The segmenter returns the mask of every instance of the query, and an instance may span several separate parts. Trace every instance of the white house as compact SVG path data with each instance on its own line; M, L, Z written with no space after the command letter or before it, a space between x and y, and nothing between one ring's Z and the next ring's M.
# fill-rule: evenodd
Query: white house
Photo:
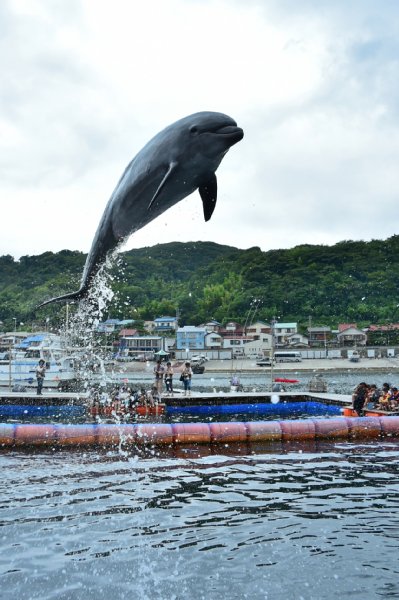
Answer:
M360 330L355 327L349 327L337 333L337 338L341 346L342 345L352 345L356 344L364 346L367 342L367 335L364 331Z
M245 353L244 349L246 344L251 338L245 337L227 336L223 336L223 348L231 351L233 356L235 355L239 355L243 356Z
M205 348L214 349L219 349L223 347L223 339L221 335L215 332L211 331L205 335Z
M254 340L258 340L262 334L270 334L271 329L270 324L266 323L262 321L258 321L251 324L246 327L246 335Z
M297 327L297 323L280 323L276 322L274 325L274 332L275 342L276 346L281 346L286 345L287 341L287 337L291 334L295 334L298 332Z
M292 333L294 334L289 334L286 339L289 346L307 346L309 345L309 341L308 337L302 334L298 333Z
M244 352L246 356L252 356L256 355L269 356L272 346L272 334L260 334L259 339L252 339L247 342L244 347Z

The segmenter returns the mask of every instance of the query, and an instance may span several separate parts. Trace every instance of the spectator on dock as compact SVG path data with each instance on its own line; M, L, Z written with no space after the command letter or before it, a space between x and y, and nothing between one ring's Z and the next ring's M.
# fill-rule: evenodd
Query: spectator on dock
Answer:
M390 406L391 392L391 387L389 383L384 383L382 387L382 389L378 404L378 407L382 410L389 410Z
M173 374L174 374L171 362L167 362L167 365L164 378L165 380L166 389L166 393L171 395L172 397L173 395Z
M46 367L44 359L40 359L38 364L36 368L37 390L37 395L42 395L42 389L46 372Z
M156 394L158 395L158 399L161 400L162 395L163 383L164 372L165 370L161 360L159 359L156 364L154 368L155 382Z
M390 406L391 410L397 410L399 406L399 391L397 387L392 387L391 389Z
M367 404L372 408L374 408L378 403L381 393L381 391L377 388L376 384L370 384L367 399Z
M363 410L367 399L369 388L365 382L361 382L355 389L352 398L352 403L354 411L360 416L364 416Z
M193 372L192 370L189 362L186 362L180 378L180 379L183 383L184 387L184 395L191 395L191 383Z

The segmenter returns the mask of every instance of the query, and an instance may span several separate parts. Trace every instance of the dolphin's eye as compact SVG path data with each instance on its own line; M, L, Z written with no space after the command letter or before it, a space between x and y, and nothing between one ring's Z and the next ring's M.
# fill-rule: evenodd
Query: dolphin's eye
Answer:
M198 127L194 125L190 127L190 133L196 135L194 134L198 134Z

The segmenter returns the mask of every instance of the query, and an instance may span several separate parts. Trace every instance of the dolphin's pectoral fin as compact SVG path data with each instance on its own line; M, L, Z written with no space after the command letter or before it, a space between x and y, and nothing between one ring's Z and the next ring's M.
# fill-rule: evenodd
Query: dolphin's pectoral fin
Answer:
M199 192L202 199L203 204L203 208L205 221L208 221L211 217L215 208L216 204L217 196L217 180L216 176L213 172L207 182L199 187Z
M154 202L160 193L162 189L168 180L170 176L177 166L177 162L171 162L167 171L150 202L148 206L148 210L150 210Z

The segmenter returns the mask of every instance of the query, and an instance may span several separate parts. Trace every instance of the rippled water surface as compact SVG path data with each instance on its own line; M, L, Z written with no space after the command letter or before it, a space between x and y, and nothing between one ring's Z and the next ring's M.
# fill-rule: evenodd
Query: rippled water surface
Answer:
M95 599L111 598L186 599L241 598L262 599L399 598L399 460L397 444L358 444L341 443L321 446L282 446L244 455L198 455L189 448L178 456L137 457L118 453L72 452L24 454L15 452L1 454L1 560L0 597L14 599Z

